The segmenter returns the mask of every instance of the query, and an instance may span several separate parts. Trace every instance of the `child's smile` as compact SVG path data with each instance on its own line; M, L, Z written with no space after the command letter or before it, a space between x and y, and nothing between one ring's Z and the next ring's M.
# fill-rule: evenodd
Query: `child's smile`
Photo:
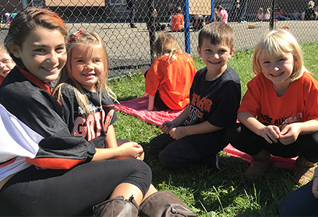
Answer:
M74 78L76 80L86 89L93 92L96 92L96 85L98 81L102 78L103 74L105 71L104 65L102 59L102 52L97 48L98 49L92 48L93 49L94 49L91 55L87 54L87 48L83 47L75 46L72 51L71 60L71 71L72 75Z
M262 70L262 72L266 78L272 81L274 86L278 89L284 89L289 87L290 81L289 79L293 72L295 61L293 55L290 53L285 53L279 56L274 57L268 54L264 51L261 51L259 58L259 62Z
M232 50L225 44L221 42L220 44L215 45L210 43L210 39L204 38L201 47L198 47L197 50L200 56L207 67L208 73L209 74L217 76L225 71L227 67L227 62L232 56L234 52L234 50Z

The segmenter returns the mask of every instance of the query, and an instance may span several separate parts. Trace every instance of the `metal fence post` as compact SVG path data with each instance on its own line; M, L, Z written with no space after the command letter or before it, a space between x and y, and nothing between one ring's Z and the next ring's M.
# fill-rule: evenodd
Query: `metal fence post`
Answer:
M276 1L274 0L272 2L272 10L270 19L269 28L271 30L275 29L274 28L275 17L276 9Z
M150 48L151 58L151 64L153 61L153 49L152 47L154 43L156 38L155 33L154 13L154 8L155 10L154 4L154 0L148 0L148 18L147 25L149 33Z
M209 20L211 24L214 20L214 8L215 8L214 4L214 0L211 0L211 12L210 19Z
M185 42L185 51L190 54L191 54L190 37L190 33L189 31L190 27L189 10L189 0L183 0L183 11L185 12L184 19L184 26Z

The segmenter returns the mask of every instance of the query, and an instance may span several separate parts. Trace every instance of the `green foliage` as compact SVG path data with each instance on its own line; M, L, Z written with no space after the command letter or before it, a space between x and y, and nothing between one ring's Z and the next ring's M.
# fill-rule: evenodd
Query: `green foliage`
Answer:
M114 124L116 131L117 138L121 138L137 142L142 145L145 151L145 161L152 168L153 174L153 183L158 190L169 190L176 194L186 205L200 217L212 217L217 216L222 217L235 216L241 214L246 214L250 216L277 216L279 203L283 197L300 186L295 184L293 180L293 171L287 169L275 168L270 168L262 180L256 181L246 179L244 173L249 164L241 159L230 157L220 152L221 167L220 171L200 165L195 165L189 168L177 170L168 170L161 165L156 157L152 156L149 152L148 144L150 140L161 133L158 127L154 125L150 125L139 119L117 111L118 119ZM122 78L110 81L109 85L116 94L119 101L129 100L143 95L144 91L144 78L141 72L133 76ZM253 50L237 51L227 64L237 70L241 79L242 97L246 91L246 84L252 77L252 70L251 63ZM306 68L316 76L318 73L318 44L311 43L302 45L304 57L304 61ZM205 66L200 57L194 57L196 68L199 69Z

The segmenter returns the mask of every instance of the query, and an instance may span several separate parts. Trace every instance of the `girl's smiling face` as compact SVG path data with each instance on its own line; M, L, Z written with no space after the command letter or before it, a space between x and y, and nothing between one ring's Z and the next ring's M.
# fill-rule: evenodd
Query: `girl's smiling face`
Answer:
M16 57L21 59L25 66L32 74L38 78L43 81L53 81L57 79L59 74L61 70L64 66L67 58L65 42L65 38L59 30L52 30L40 27L30 32L23 43L21 48L15 45L11 51Z
M72 49L71 60L70 58L71 64L71 73L73 78L78 82L86 89L92 92L97 92L96 86L97 82L101 80L103 75L105 71L105 67L103 61L103 53L101 47L90 48L94 50L89 54L87 54L87 50L85 46L76 46Z
M261 51L259 58L259 63L261 67L262 72L266 78L272 81L274 86L275 87L279 89L279 87L288 87L291 81L289 79L293 72L294 66L296 61L295 60L292 53L284 53L280 55L275 57L268 55L265 51Z
M6 77L10 71L14 68L15 64L15 63L12 59L8 53L4 52L5 53L0 53L0 76Z

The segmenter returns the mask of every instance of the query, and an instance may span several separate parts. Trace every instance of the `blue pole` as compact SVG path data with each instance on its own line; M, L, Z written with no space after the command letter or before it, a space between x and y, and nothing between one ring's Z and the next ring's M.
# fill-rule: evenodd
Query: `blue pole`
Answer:
M211 0L211 11L210 22L211 24L214 20L214 7L215 9L214 4L214 0Z
M190 54L191 54L190 39L190 33L189 31L190 27L189 10L189 0L183 0L184 6L183 5L183 10L185 14L184 15L184 26L185 42L185 51Z

